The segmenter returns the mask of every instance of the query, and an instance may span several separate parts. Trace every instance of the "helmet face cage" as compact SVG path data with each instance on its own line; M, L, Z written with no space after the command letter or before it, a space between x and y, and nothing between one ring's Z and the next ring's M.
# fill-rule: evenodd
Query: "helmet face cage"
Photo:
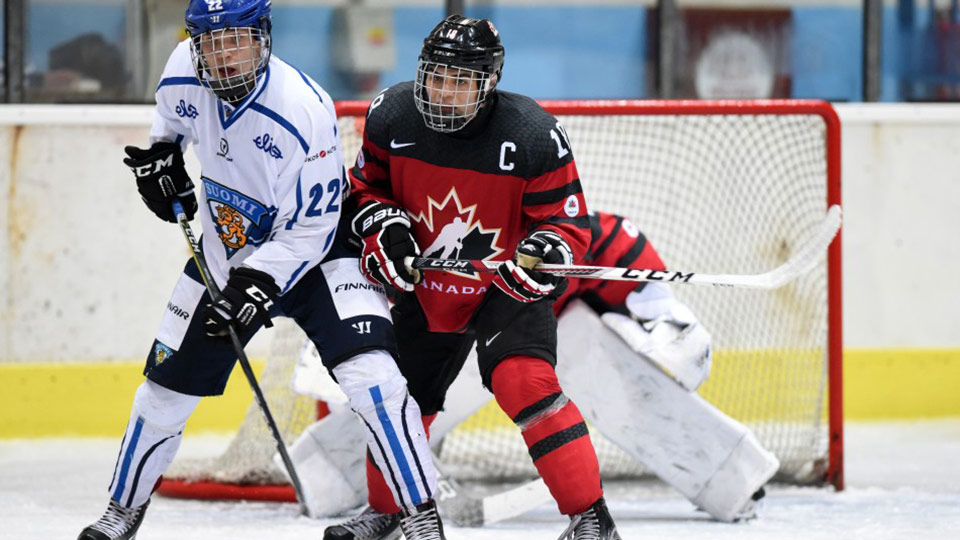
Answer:
M477 114L481 107L496 85L496 78L487 72L475 69L430 61L421 57L418 66L414 86L414 97L417 108L423 117L427 126L436 131L446 133L458 131L468 124Z
M244 99L255 89L257 77L266 69L271 53L271 39L268 27L262 24L258 27L229 27L209 30L191 37L191 51L195 72L200 82L219 98L229 102L236 102Z

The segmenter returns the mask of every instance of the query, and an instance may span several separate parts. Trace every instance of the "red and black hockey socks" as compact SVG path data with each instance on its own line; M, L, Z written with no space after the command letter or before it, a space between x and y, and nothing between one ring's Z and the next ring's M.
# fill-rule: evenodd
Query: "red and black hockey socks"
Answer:
M557 503L561 514L570 515L582 513L602 496L598 461L583 418L576 405L563 394L552 366L542 359L514 355L501 361L492 374L491 385L498 404L520 428L534 464Z

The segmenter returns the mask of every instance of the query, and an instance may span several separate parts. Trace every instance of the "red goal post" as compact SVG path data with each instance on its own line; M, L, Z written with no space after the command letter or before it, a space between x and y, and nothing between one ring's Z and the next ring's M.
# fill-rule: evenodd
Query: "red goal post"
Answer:
M840 120L828 102L814 100L651 101L645 100L548 100L539 102L566 127L590 207L628 215L647 235L670 266L705 272L747 273L770 270L822 218L828 206L841 203ZM841 233L837 233L822 267L759 300L761 293L727 290L677 294L716 326L715 339L733 352L717 351L714 373L701 393L728 414L748 424L766 446L778 446L775 425L812 423L781 451L773 450L784 463L798 452L793 444L817 447L791 471L782 470L784 480L844 487L843 458ZM274 473L248 472L231 482L229 475L184 474L179 480L174 469L158 491L165 495L200 498L293 500L292 490ZM336 103L345 161L350 167L357 153L368 101L343 101ZM295 363L298 344L274 344L262 384L272 407L298 399L287 388L284 374L275 385L266 380L272 363ZM444 441L442 459L446 460L488 440L473 437L486 431L486 418L467 423L464 443ZM805 365L801 374L786 371L770 374L770 381L784 386L767 391L728 385L727 379L753 379L756 373L780 369L792 363ZM315 416L309 404L290 421L284 434L288 445ZM790 409L797 403L810 410L803 416L774 421L751 407ZM253 410L234 440L254 438L259 415ZM650 216L663 208L687 207L696 207L688 213L668 211L664 218ZM760 405L741 404L739 393L758 399ZM742 251L744 245L761 253L756 259ZM724 364L742 366L738 372L725 372ZM524 456L507 453L506 461L522 461ZM488 469L470 475L486 478L492 472ZM631 207L638 200L651 200L648 206ZM271 467L272 463L243 465L250 468ZM731 236L721 248L713 242ZM607 452L601 440L597 452ZM244 448L238 455L256 453ZM729 408L722 403L730 394Z

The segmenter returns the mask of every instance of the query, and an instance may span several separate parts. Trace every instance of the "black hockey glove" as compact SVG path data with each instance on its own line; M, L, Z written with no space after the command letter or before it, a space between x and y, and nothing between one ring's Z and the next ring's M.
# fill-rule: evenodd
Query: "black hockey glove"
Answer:
M174 199L179 199L188 220L193 218L198 208L198 204L193 192L194 186L186 171L180 145L172 142L156 142L148 149L143 149L132 146L125 146L127 157L122 161L135 173L138 190L145 204L160 218L171 223L177 223L171 204Z
M563 282L564 278L533 270L541 262L549 264L572 264L573 256L571 248L559 234L550 230L539 230L530 234L518 244L514 260L506 261L498 267L493 283L506 294L517 301L525 303L536 301L549 295Z
M394 287L409 293L422 278L420 271L405 266L404 259L409 256L416 257L421 253L410 231L411 223L405 212L398 207L379 202L365 204L359 211L353 221L353 230L363 241L363 249L361 259L361 270L365 277L372 282Z
M228 324L236 323L236 330L241 334L255 324L261 323L268 328L272 326L268 311L278 297L280 290L270 275L254 269L242 266L231 270L229 279L220 296L211 304L207 304L204 315L205 319L204 328L207 335L213 337L228 336Z

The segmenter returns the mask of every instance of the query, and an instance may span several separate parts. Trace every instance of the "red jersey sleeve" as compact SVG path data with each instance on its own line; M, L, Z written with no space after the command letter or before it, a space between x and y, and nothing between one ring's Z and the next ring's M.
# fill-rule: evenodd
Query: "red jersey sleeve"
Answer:
M585 263L589 265L664 270L665 266L659 255L643 233L627 218L613 214L597 212L592 218L593 238L588 257ZM577 289L577 295L592 294L613 308L622 307L628 294L632 291L644 287L645 283L637 283L625 281L580 279Z

